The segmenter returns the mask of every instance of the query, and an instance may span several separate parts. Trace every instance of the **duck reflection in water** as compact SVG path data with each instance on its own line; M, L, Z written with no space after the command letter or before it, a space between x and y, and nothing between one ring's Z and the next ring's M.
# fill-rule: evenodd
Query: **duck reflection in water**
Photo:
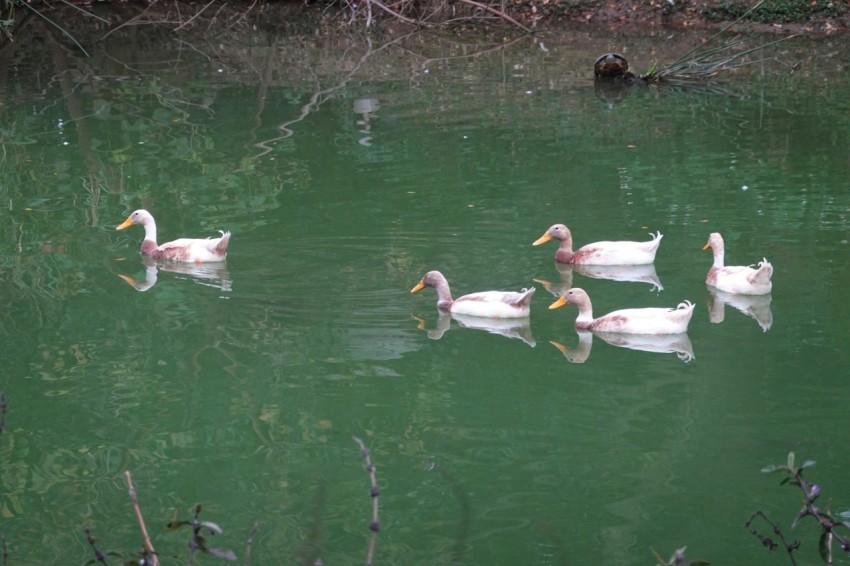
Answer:
M742 295L729 293L707 286L709 293L708 304L709 318L712 323L722 323L725 319L725 306L729 305L755 320L765 333L771 328L773 320L771 306L771 295Z
M435 340L441 339L446 331L450 330L452 318L461 328L467 328L483 330L490 333L521 340L533 348L537 345L531 331L530 318L501 319L481 317L452 313L440 312L434 329L427 329L425 320L419 316L411 315L418 323L418 329L426 330L428 338Z
M158 274L160 270L166 272L189 276L193 282L218 289L223 292L228 292L232 290L232 283L225 263L181 263L169 261L159 261L143 256L143 262L145 266L144 278L140 279L124 274L116 274L137 291L144 292L153 287L158 281Z
M556 297L560 297L572 287L574 272L586 277L598 279L606 279L616 281L646 283L652 285L651 292L661 292L664 288L656 272L654 264L642 265L609 266L595 265L580 265L562 264L556 262L555 264L560 276L560 282L553 282L542 279L532 279L536 282L541 284L547 292Z
M695 358L692 345L687 333L659 335L610 333L606 332L577 331L579 340L577 345L572 348L558 342L550 341L564 356L570 363L584 363L590 355L594 335L613 346L654 353L675 353L679 359L687 363Z

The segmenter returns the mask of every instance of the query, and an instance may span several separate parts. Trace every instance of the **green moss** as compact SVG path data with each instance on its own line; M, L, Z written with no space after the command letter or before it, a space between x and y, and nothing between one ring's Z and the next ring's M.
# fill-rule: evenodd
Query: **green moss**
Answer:
M769 0L751 12L744 19L761 22L804 22L813 17L838 17L844 14L848 9L847 4L840 0ZM702 14L711 19L724 21L735 20L744 15L753 3L746 1L729 0L706 7Z

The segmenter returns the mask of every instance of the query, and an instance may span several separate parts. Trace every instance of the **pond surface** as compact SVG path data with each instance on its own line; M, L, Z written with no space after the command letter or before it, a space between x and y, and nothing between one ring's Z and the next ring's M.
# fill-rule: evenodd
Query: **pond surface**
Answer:
M387 42L336 37L247 35L228 45L188 43L178 34L138 26L110 35L83 57L51 34L39 50L23 41L3 52L1 287L3 302L0 388L8 406L0 439L0 526L13 564L83 564L95 556L82 531L91 528L99 548L131 556L142 544L122 472L131 471L148 529L164 563L186 563L188 531L163 528L173 515L189 520L194 505L225 531L212 542L243 557L251 526L262 522L251 549L252 564L356 564L366 559L371 511L368 477L354 435L363 439L377 468L381 528L376 547L377 564L648 564L680 547L715 564L778 564L787 559L764 549L743 525L759 508L802 540L804 562L817 562L817 528L811 520L790 531L801 494L759 470L793 452L818 464L808 471L838 512L850 508L850 457L843 441L848 422L850 190L850 106L848 78L823 72L848 54L841 40L789 41L770 53L786 64L807 60L795 73L778 63L698 89L635 88L609 96L595 88L589 71L596 54L623 51L641 68L691 48L700 38L676 32L649 38L575 32L519 41L501 49L425 33ZM559 291L572 285L588 290L598 314L625 307L672 307L687 299L697 304L687 337L651 346L574 332L575 307L547 310ZM537 287L528 321L508 328L438 316L434 291L408 292L428 270L443 271L456 293ZM652 231L664 234L654 266L631 273L557 268L554 244L530 245L556 221L568 224L578 245L599 240L648 240ZM233 231L227 264L217 266L146 265L138 255L143 229L114 230L132 210L143 207L154 213L161 241ZM750 301L713 295L703 282L712 258L702 247L713 230L725 236L727 263L748 265L768 257L775 269L773 294Z

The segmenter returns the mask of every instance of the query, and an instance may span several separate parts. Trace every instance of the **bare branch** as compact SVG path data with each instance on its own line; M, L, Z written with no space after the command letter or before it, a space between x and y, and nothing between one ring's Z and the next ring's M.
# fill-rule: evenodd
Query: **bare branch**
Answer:
M356 436L352 437L359 446L366 465L366 469L369 474L371 485L370 494L373 503L372 508L372 517L369 526L372 533L366 561L366 565L370 566L373 564L377 535L380 528L379 523L378 514L379 510L378 505L379 489L377 485L375 467L372 462L369 452L362 440Z
M535 33L532 30L521 24L516 20L505 13L489 6L478 2L474 0L459 0L462 2L479 8L494 14L507 21L529 34Z
M142 513L139 506L136 492L132 482L132 479L130 471L125 471L124 473L128 486L129 493L140 528L142 534L145 553L150 555L151 561L151 566L159 566L158 558L147 531Z

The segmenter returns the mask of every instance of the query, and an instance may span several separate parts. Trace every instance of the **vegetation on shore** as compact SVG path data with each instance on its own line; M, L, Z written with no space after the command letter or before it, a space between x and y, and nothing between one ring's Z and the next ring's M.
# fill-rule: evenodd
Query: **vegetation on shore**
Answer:
M419 27L450 27L457 30L488 30L509 27L526 33L575 25L596 25L610 28L667 26L682 27L720 27L730 21L740 20L739 27L755 31L780 31L798 33L833 33L850 30L850 7L846 2L835 0L772 0L760 3L755 10L753 0L458 0L450 2L426 0L307 0L299 5L257 0L239 5L218 6L211 2L190 1L181 3L179 29L232 19L263 21L269 13L284 7L307 16L319 16L320 25L372 28L387 25L402 24ZM0 22L0 36L12 41L21 21L27 17L37 17L61 29L69 7L79 16L88 18L91 26L114 28L132 24L136 21L174 23L174 4L158 2L65 2L58 4L39 1L3 0Z

